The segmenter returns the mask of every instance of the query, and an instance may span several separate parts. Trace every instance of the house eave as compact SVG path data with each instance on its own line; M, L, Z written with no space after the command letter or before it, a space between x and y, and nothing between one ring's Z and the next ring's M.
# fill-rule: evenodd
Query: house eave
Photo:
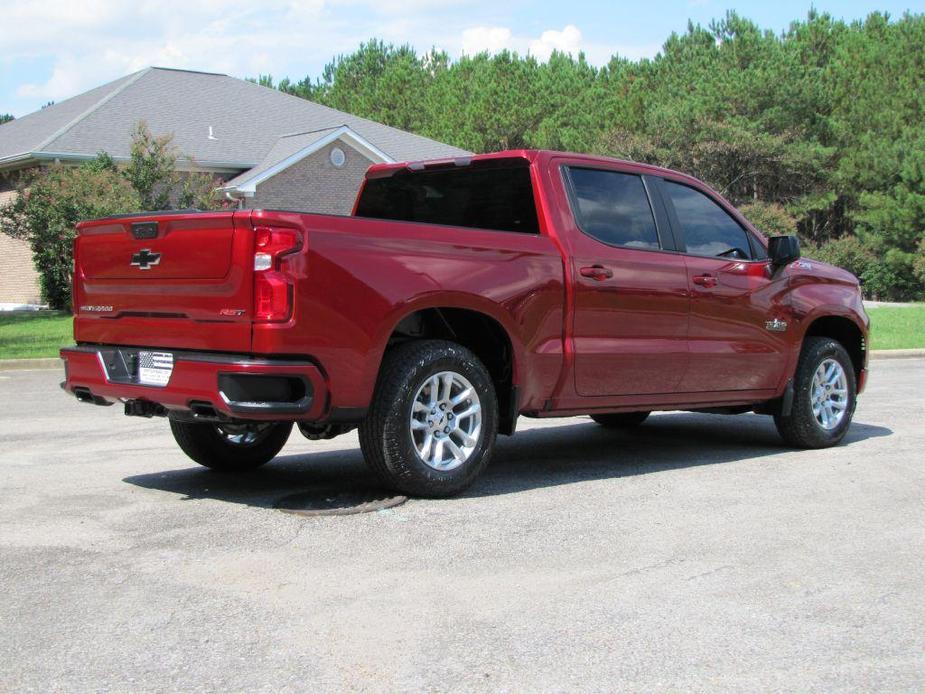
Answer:
M37 163L33 154L28 152L1 157L0 160L0 170L3 170L15 168L22 168L23 165L35 162Z
M35 151L0 158L0 170L11 168L20 168L25 164L39 164L51 162L74 163L81 163L94 160L99 155L69 152ZM233 162L217 160L197 160L193 162L181 158L177 162L176 168L180 171L217 173L222 174L229 174L238 173L253 168L256 164L249 162ZM113 161L120 163L126 163L130 161L130 157L124 156L112 156Z

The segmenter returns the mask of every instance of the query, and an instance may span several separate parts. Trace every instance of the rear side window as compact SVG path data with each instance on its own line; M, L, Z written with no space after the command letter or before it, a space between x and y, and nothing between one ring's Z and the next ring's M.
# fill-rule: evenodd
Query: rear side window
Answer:
M536 234L539 230L528 161L516 164L492 165L488 164L428 171L400 171L388 177L368 179L357 206L356 216L393 220Z
M705 256L717 256L744 259L751 259L751 252L747 233L726 211L706 195L690 187L665 180L664 189L672 202L683 232L687 253Z
M612 171L572 167L568 170L573 194L574 213L580 229L585 233L602 242L609 245L646 249L659 249L657 229L646 191L640 176Z

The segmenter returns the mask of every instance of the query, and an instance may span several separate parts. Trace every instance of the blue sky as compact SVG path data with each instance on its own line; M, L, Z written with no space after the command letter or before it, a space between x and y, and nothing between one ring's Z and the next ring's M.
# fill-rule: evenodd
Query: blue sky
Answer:
M0 32L0 112L23 116L50 100L58 101L149 65L223 72L242 77L266 73L299 79L307 75L317 76L333 55L352 51L362 41L374 36L395 43L409 43L422 50L435 46L454 55L507 48L544 58L551 50L584 51L594 64L603 64L613 52L634 58L654 56L671 31L684 31L689 19L704 25L733 9L763 26L781 32L794 19L804 18L811 6L848 20L859 19L878 9L899 17L904 11L925 12L925 0L829 1L776 0L770 3L718 0L623 1L587 0L532 2L521 0L231 0L13 0L4 9Z

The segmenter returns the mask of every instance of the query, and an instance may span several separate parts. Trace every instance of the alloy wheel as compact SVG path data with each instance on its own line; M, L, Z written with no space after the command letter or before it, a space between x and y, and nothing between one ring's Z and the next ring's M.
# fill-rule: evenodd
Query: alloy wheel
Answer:
M448 471L463 465L471 456L478 445L481 433L482 415L481 403L477 392L470 382L460 374L452 371L443 371L427 378L418 388L413 401L409 424L410 433L417 454L424 463L435 470Z

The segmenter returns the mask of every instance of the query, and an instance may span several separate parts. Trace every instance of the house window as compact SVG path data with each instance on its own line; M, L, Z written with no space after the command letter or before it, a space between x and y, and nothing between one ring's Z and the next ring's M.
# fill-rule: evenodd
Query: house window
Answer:
M345 153L342 149L338 147L334 147L330 152L329 158L332 165L338 168L343 167L346 162L346 157Z

